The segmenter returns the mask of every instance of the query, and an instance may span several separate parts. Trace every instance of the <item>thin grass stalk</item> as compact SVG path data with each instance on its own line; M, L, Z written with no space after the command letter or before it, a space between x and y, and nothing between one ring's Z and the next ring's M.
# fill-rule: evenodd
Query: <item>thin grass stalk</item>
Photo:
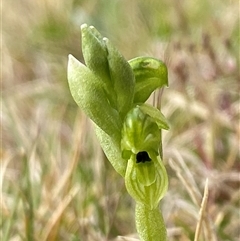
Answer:
M23 195L23 203L25 218L25 226L26 238L28 241L32 241L35 240L34 233L35 232L34 227L34 222L35 218L34 211L33 192L32 187L31 176L30 172L31 172L29 165L29 159L26 154L27 153L24 153L22 158L24 163L24 175L25 177L23 181L23 185L22 189Z
M206 210L208 198L209 191L208 186L208 179L207 179L205 184L204 193L202 200L201 207L199 213L199 220L197 224L195 234L194 241L198 241L199 239L202 226L203 221L206 216Z

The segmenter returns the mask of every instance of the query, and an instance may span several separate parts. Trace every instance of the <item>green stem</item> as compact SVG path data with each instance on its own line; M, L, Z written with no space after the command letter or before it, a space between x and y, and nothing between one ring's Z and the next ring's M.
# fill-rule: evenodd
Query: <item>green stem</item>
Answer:
M163 159L163 154L162 141L162 132L160 129L160 134L159 132L160 137L159 150L159 154L162 161Z
M136 221L136 227L141 241L166 241L167 239L167 234L165 224L162 215L161 211L157 208L152 210L150 209L145 205L138 203L136 203L135 215Z

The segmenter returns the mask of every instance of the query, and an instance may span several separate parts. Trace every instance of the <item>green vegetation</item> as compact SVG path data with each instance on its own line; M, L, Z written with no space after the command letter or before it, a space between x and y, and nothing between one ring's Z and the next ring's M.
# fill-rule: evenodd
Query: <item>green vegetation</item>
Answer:
M4 1L2 5L3 24L2 35L2 113L1 180L1 208L0 239L5 241L32 240L67 240L71 241L132 240L137 239L134 217L134 202L126 191L123 179L111 166L102 152L95 135L93 125L73 101L68 88L66 72L67 64L67 56L70 52L83 63L80 42L80 25L85 22L96 27L103 35L108 37L127 60L139 56L151 56L163 60L168 66L170 88L151 96L148 102L158 106L157 96L161 96L161 110L169 121L171 130L163 132L163 159L169 178L169 186L167 194L161 201L161 208L167 228L169 241L192 241L200 229L198 241L212 240L227 241L237 241L239 237L239 201L240 197L239 182L240 161L239 146L239 80L239 5L237 1L203 0L174 2L165 0L134 1L92 1L24 1ZM208 193L207 202L202 202L203 195L206 199ZM208 191L206 183L208 177ZM204 207L200 213L202 203Z
M168 123L160 110L148 104L144 103L150 96L154 90L158 89L168 84L168 74L166 65L161 61L151 57L138 57L133 59L128 62L112 44L110 40L103 36L93 27L83 23L81 27L82 45L82 49L85 65L80 62L73 56L69 54L68 69L68 80L70 91L75 101L84 112L95 124L95 131L103 151L114 168L124 179L126 188L128 192L136 202L135 215L137 228L139 236L142 241L149 241L153 240L166 241L166 228L159 207L159 203L166 193L168 186L168 176L162 160L162 152L161 129L169 129Z

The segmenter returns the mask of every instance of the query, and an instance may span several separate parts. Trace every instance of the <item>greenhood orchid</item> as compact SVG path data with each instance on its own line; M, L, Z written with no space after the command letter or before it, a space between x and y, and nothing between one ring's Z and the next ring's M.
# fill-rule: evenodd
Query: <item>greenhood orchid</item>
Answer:
M85 66L71 55L69 56L68 69L68 77L69 87L72 95L77 104L94 123L97 137L104 152L114 168L125 180L127 190L132 197L136 202L136 224L140 239L146 241L158 240L162 241L166 241L166 230L162 216L158 206L159 202L165 194L168 186L168 180L167 173L163 164L161 151L158 150L161 143L161 129L169 129L167 121L162 113L157 108L145 103L153 91L161 87L168 85L168 75L166 65L161 61L157 59L149 57L138 57L128 61L123 57L107 38L103 37L94 27L83 24L81 28L82 36L82 51L85 62Z

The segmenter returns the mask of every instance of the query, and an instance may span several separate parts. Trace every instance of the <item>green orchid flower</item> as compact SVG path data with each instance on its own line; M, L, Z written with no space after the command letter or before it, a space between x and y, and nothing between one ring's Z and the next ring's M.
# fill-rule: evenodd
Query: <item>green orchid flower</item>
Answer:
M167 174L164 166L160 158L158 150L161 139L159 128L155 120L150 116L142 111L138 105L130 111L127 115L123 125L121 145L123 158L128 159L127 170L126 169L125 181L126 187L129 193L136 201L148 206L151 210L157 207L160 200L166 192L168 184Z
M68 80L71 93L75 101L90 119L94 122L96 135L104 152L114 168L125 180L127 190L136 202L136 225L141 241L166 240L166 230L161 213L158 209L159 202L165 194L168 186L168 180L166 171L161 158L161 149L159 152L159 146L161 146L161 130L169 128L167 121L163 114L156 108L148 104L144 103L155 89L162 87L168 84L167 73L167 67L162 61L149 57L140 57L127 61L118 51L107 38L104 38L94 27L84 24L81 26L82 38L82 51L85 62L85 65L71 55L69 56L68 67Z

